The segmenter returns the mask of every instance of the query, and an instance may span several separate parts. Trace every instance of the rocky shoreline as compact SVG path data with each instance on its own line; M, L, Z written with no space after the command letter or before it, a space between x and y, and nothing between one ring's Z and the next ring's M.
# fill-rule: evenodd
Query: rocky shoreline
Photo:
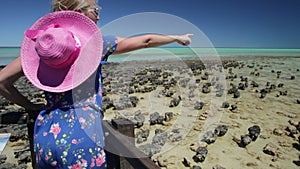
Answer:
M300 119L299 115L300 101L300 63L300 58L272 58L254 57L240 59L232 58L221 60L214 59L204 60L133 61L121 63L109 63L103 67L104 86L103 91L103 107L106 111L104 119L126 118L132 121L135 125L136 146L149 156L162 168L245 168L298 168L300 164ZM17 149L28 156L28 138L26 128L22 125L2 125L0 127L1 132L12 132L19 131L25 135L19 138L11 137L8 147L15 144L23 144ZM26 79L22 78L15 84L24 94L35 102L43 102L43 93L32 86ZM8 163L22 168L26 162L30 169L30 159L21 160L20 154L13 150L18 156L0 162L0 167ZM10 112L23 112L23 108L13 105L1 97L1 113ZM9 153L5 148L3 155Z

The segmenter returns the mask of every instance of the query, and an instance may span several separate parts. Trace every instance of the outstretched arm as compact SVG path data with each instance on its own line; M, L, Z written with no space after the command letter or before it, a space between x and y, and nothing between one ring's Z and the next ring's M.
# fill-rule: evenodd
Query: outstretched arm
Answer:
M17 80L22 76L23 76L23 70L22 72L21 62L20 58L18 58L12 62L5 67L0 71L0 94L12 102L17 104L23 107L28 110L38 111L44 108L42 104L33 104L16 89L13 84Z
M192 36L192 34L178 35L169 35L169 36L153 34L147 34L149 35L145 35L127 38L118 38L118 43L116 51L115 50L114 54L119 54L128 52L133 51L138 49L154 47L165 45L171 43L176 42L182 45L186 46L190 44L191 42L190 36Z

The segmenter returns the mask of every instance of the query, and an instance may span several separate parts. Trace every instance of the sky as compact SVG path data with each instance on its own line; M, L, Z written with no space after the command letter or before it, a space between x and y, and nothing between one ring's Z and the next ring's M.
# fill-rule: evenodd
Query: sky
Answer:
M99 0L98 4L103 7L100 13L101 20L98 23L100 28L114 21L127 16L139 13L150 12L162 13L177 17L182 20L187 24L194 25L193 29L188 30L183 26L186 30L180 29L175 29L171 22L168 26L162 26L166 31L177 30L176 34L193 33L195 27L207 37L214 47L238 47L261 48L300 48L300 0ZM36 20L51 11L51 0L6 0L1 2L0 19L1 24L0 37L0 47L13 46L20 46L22 42L24 31L28 29ZM119 26L120 32L124 29L131 29L127 24L126 28ZM192 40L196 40L201 37L193 37ZM133 28L137 25L128 25ZM154 27L160 27L159 23Z

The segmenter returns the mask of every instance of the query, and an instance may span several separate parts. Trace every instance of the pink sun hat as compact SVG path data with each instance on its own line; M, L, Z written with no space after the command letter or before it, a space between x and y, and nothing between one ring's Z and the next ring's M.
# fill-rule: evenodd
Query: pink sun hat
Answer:
M90 19L81 13L72 11L61 11L59 12L54 12L46 15L37 20L25 33L20 52L22 68L25 75L32 84L43 90L51 92L64 92L72 89L80 85L94 73L98 67L101 61L103 46L102 34L98 26Z

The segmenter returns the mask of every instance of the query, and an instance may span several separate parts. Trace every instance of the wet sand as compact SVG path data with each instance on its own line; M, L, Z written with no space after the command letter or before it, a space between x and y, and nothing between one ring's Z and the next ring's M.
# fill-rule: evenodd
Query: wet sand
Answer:
M270 58L257 57L253 58L226 59L221 61L217 59L206 60L172 61L133 61L121 63L109 63L103 67L104 85L104 108L106 109L105 120L123 117L136 121L135 117L139 111L145 119L135 130L137 147L152 144L156 129L167 134L161 138L160 151L152 154L152 159L162 168L190 168L197 165L203 168L221 167L234 169L239 168L298 168L300 164L300 145L299 141L300 131L300 104L296 101L300 102L300 58L286 58L282 57ZM246 146L241 146L241 136L249 135L248 129L254 125L259 126L260 132L257 139L250 141ZM209 131L213 131L220 125L224 125L229 130L222 136L211 135L210 142L204 139ZM163 118L167 112L171 112L173 116L168 119L164 118L157 124L150 124L150 116L156 112ZM200 147L204 147L207 151L201 162L195 158L196 150ZM141 138L138 133L149 130L149 137ZM10 153L10 143L3 153ZM197 102L203 103L203 108L197 107ZM225 101L229 105L225 108L221 106ZM174 100L179 99L179 104L175 104ZM129 98L137 99L134 103ZM6 109L10 106L5 106L1 109Z

